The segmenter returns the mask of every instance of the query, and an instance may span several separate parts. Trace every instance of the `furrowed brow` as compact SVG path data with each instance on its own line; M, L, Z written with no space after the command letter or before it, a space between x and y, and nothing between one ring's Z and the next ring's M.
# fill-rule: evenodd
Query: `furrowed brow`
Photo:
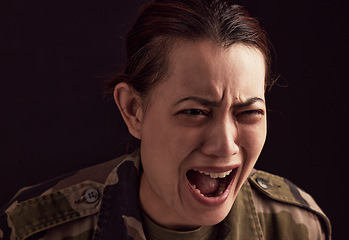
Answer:
M183 102L188 101L193 101L199 103L201 105L205 106L209 106L214 107L219 105L219 103L217 102L211 101L203 98L197 97L187 97L182 99L181 99L174 104L175 105L177 105Z
M212 101L202 98L192 96L194 97L188 97L181 99L174 104L175 105L177 105L183 102L188 101L193 101L199 103L199 104L204 106L215 107L219 105L219 102ZM242 108L250 106L257 102L261 102L261 103L265 104L265 102L262 98L256 97L252 97L254 98L250 98L243 102L233 104L233 108Z
M233 104L233 108L242 108L247 107L254 104L254 103L259 102L263 102L261 103L265 104L265 102L262 98L256 97L252 97L254 98L250 98L243 102Z

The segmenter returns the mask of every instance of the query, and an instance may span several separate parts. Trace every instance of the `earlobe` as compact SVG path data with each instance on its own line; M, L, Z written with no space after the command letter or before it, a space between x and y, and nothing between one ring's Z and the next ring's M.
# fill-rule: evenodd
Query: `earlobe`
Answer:
M119 109L126 124L131 135L138 139L141 139L141 134L140 134L142 119L143 117L141 97L137 94L135 92L127 83L122 82L117 84L114 90L114 99Z

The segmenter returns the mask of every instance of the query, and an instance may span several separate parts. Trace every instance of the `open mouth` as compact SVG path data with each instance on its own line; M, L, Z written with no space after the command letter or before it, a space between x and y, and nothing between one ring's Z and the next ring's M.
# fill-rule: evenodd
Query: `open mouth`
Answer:
M219 172L214 173L202 171L192 169L186 172L186 176L189 182L193 189L200 194L205 197L211 197L209 198L217 197L222 195L229 185L235 174L236 169L223 172Z

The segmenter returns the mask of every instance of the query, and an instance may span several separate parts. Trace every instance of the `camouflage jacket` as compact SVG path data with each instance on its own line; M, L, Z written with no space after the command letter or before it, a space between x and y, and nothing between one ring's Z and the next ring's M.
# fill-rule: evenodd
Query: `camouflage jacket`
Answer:
M14 198L0 213L0 240L17 239L52 239L79 240L92 239L96 240L123 239L145 239L141 217L141 212L138 195L140 166L139 153L135 152L108 162L81 170L32 187L21 190ZM309 195L285 179L262 171L253 170L248 180L243 186L230 212L224 221L218 224L219 239L230 240L248 240L275 239L279 240L298 239L331 239L331 228L329 220Z

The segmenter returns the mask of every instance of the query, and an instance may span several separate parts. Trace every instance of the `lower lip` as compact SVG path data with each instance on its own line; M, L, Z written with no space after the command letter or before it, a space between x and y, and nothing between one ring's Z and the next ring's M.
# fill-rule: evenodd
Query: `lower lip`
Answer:
M202 204L207 206L214 207L218 206L225 202L229 196L232 189L233 183L234 182L237 171L237 169L234 169L231 174L234 174L229 184L225 190L220 196L214 197L207 197L203 196L196 191L195 190L191 185L187 178L187 183L190 191L195 199Z

